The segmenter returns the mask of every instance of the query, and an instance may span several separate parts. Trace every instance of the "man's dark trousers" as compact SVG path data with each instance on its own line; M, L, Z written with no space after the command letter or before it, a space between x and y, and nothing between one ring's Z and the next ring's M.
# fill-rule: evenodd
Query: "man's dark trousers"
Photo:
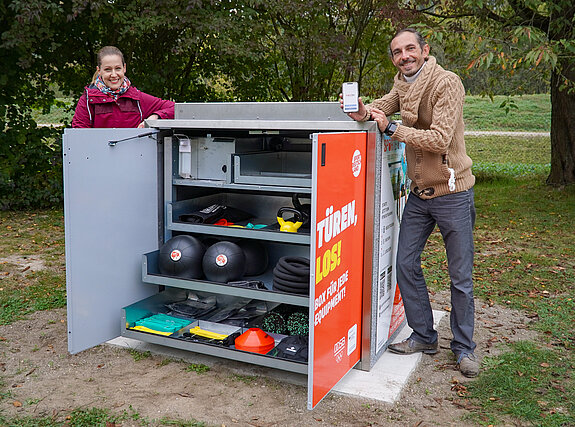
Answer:
M397 255L397 278L405 309L408 324L413 330L411 338L418 342L429 344L436 342L438 336L433 327L433 316L426 284L421 265L421 254L430 235L437 224L444 240L448 263L448 269L451 281L451 303L450 324L453 336L450 349L458 356L463 353L473 353L476 345L473 340L474 322L474 308L472 275L474 251L473 234L475 219L474 193L472 189L425 200L420 198L414 192L410 193L402 215Z

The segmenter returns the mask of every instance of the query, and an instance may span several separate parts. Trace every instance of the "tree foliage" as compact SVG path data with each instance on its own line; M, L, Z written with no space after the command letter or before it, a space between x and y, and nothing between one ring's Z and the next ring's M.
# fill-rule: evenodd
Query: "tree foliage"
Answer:
M519 73L549 73L552 105L551 134L551 171L547 183L557 186L575 183L575 4L570 0L442 0L421 2L416 0L411 3L412 9L427 17L428 37L440 41L449 39L458 46L465 46L470 54L467 69L480 68L497 71L502 79ZM517 93L525 92L524 81L518 80Z
M362 80L365 75L377 71L388 74L392 73L380 46L386 46L392 31L388 20L380 18L381 10L388 9L395 3L390 0L290 0L286 1L240 0L196 0L185 2L174 0L69 0L65 1L47 0L3 0L18 20L6 23L3 46L20 50L19 58L25 65L20 75L29 72L51 82L57 82L60 89L77 95L83 86L89 82L95 69L95 52L104 45L116 45L124 51L128 65L128 75L137 86L158 96L183 101L224 100L319 100L336 99L342 79Z
M33 109L47 110L56 103L56 94L71 94L75 102L91 79L96 67L95 54L104 45L117 45L124 52L128 66L128 75L135 86L149 93L182 102L207 101L253 101L336 100L342 80L357 80L375 88L393 74L382 52L391 33L388 21L381 18L381 10L394 8L392 0L290 0L282 1L244 0L192 0L185 2L174 0L0 0L0 54L4 71L0 78L0 125L5 131L0 138L0 197L2 208L50 205L60 192L54 182L46 185L56 193L33 190L39 185L23 184L22 176L35 176L39 183L59 178L49 171L59 167L54 142L58 140L60 130L38 128L31 115ZM31 160L23 163L21 155L24 151Z
M381 55L381 46L386 46L392 31L388 20L379 18L380 10L393 2L386 0L367 0L359 1L329 0L279 1L248 0L235 2L231 10L231 29L227 34L232 37L236 48L225 64L222 72L231 80L237 99L244 100L324 101L337 99L342 81L355 80L366 86L373 82L366 79L366 75L379 73L389 77L393 73L386 61L386 55Z
M575 53L573 26L573 7L570 0L450 0L399 2L391 0L192 0L185 2L173 0L0 0L0 53L3 69L0 79L0 126L5 130L0 137L0 208L49 205L60 196L57 180L59 129L38 128L31 115L33 109L47 110L56 103L56 94L69 94L77 100L95 71L95 53L103 45L116 45L124 51L128 65L128 76L137 87L151 94L181 102L216 101L323 101L336 99L342 81L359 80L363 96L378 96L390 88L395 71L387 58L387 47L395 29L419 22L432 43L436 42L438 54L465 73L478 73L477 67L515 73L551 72L553 115L552 137L554 153L550 183L573 183L573 125L559 126L560 121L575 121L566 111L575 111L573 99L573 57ZM23 176L34 177L39 182L22 184ZM522 85L529 84L529 79L521 77ZM35 194L24 194L27 188Z
M48 80L43 77L50 72L50 65L42 61L41 52L47 52L51 47L51 42L47 36L35 41L29 32L42 34L45 30L37 26L39 15L45 12L49 14L55 13L53 8L44 10L42 6L32 2L17 4L1 0L0 5L0 28L3 29L0 41L0 59L3 71L0 75L0 127L3 131L0 135L0 209L19 207L43 207L51 205L61 199L61 175L59 171L60 155L47 141L54 139L58 132L49 128L38 128L31 115L32 108L47 109L56 101ZM29 26L28 33L18 34L16 26Z

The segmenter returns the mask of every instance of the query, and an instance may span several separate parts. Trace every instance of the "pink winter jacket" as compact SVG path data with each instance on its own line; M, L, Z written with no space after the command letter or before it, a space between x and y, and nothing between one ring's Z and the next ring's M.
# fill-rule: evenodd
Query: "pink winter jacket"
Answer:
M174 102L157 98L140 91L132 86L115 101L112 97L99 91L93 84L86 87L77 105L72 122L72 128L135 128L152 114L156 114L162 119L174 119Z

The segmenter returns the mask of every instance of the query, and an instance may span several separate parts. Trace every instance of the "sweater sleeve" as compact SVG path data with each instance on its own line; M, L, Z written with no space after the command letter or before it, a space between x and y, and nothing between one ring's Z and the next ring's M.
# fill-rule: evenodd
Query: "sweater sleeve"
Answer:
M142 92L141 93L141 102L143 113L144 120L148 118L151 114L156 114L162 119L174 119L175 103L169 100L164 100Z
M429 129L418 129L400 125L393 135L393 140L398 140L417 148L432 152L442 153L446 152L450 144L457 126L462 114L465 93L462 82L457 75L450 73L437 84L432 90L431 97L432 119Z
M392 89L392 91L382 97L375 100L371 103L366 106L366 107L370 113L373 107L374 107L380 110L387 116L397 113L400 109L399 99L399 95L395 89ZM369 115L366 116L369 117Z
M79 100L75 110L75 113L72 120L72 124L71 124L73 128L92 128L93 126L91 118L91 113L89 109L88 100L87 95L85 90Z

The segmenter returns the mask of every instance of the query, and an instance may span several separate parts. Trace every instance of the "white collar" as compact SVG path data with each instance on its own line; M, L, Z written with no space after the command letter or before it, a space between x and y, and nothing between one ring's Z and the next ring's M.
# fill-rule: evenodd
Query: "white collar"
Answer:
M420 74L424 67L427 62L428 61L424 61L423 65L420 68L417 72L417 73L412 76L408 76L410 77L403 75L403 76L407 83L413 83L417 78Z

